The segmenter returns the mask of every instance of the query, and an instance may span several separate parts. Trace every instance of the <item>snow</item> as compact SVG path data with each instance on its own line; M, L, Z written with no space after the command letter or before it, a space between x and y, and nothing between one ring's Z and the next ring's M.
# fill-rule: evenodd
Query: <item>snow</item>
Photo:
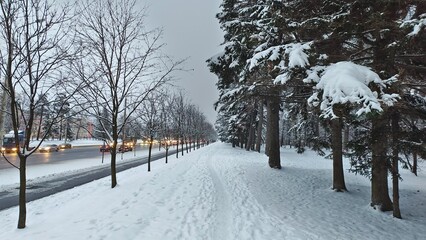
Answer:
M284 59L284 55L288 55L288 61L287 66L280 62L279 66L282 70L286 70L288 66L288 68L305 67L309 65L308 56L304 51L311 49L312 42L306 43L292 43L270 47L266 49L267 45L266 44L262 44L257 47L253 56L253 57L247 60L249 71L251 71L265 61L276 61L280 59ZM281 76L279 76L279 80L284 80L288 78ZM274 82L279 81L277 77ZM283 84L286 82L282 82Z
M413 31L408 34L407 36L414 36L419 34L422 29L423 29L425 25L426 27L426 19L422 19L418 21L418 23L413 26Z
M419 14L419 18L417 19L412 19L416 12L417 8L417 6L415 5L411 5L408 11L406 16L402 21L401 25L399 26L402 28L407 26L412 27L412 31L406 35L409 37L412 37L418 35L421 31L423 29L426 27L426 13Z
M318 156L310 150L301 155L295 153L294 149L283 148L282 155L283 170L269 169L266 155L233 148L225 143L215 143L176 159L171 158L168 165L160 160L152 163L152 172L148 173L145 166L137 167L118 174L119 185L111 190L109 178L101 179L70 190L28 203L27 229L16 230L18 208L14 207L0 212L0 239L38 240L51 239L71 240L79 239L228 239L422 239L426 234L426 206L424 201L426 197L425 174L421 171L417 177L405 170L401 171L402 177L400 197L403 220L393 218L390 213L383 213L372 209L369 205L370 190L369 179L346 172L346 183L350 191L345 193L338 193L331 190L332 161Z
M269 61L273 61L277 60L280 55L280 51L282 50L282 46L276 46L265 49L267 46L267 44L262 44L257 47L255 51L259 51L254 54L252 58L246 61L249 63L249 71L251 71L255 68L259 66L259 65L263 60L267 58Z
M298 67L302 67L302 68L308 65L309 65L308 56L305 52L305 51L310 49L312 44L310 41L309 43L305 43L303 44L299 43L287 44L288 46L285 52L289 54L289 61L288 66L291 68Z
M324 72L315 88L323 91L320 107L323 117L337 117L333 111L333 105L337 104L354 103L360 105L356 113L359 116L363 114L368 113L374 110L382 112L381 101L385 104L392 105L400 95L394 94L382 94L379 97L379 93L371 90L368 85L373 82L381 87L384 87L384 83L377 74L367 67L350 62L343 61L333 64L327 67ZM314 106L319 104L318 93L314 93L308 100ZM310 72L308 71L309 75L305 82L314 81L316 80L315 75L318 69L314 69Z
M245 88L243 86L239 86L241 87L238 87L234 89L229 89L231 90L226 89L227 91L220 97L223 98L233 97L235 96Z

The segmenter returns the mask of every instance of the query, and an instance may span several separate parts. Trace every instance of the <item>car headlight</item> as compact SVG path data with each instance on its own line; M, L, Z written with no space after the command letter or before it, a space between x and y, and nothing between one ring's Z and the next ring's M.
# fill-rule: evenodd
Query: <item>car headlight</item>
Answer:
M17 150L16 146L15 148L12 148L12 151L17 151Z
M1 151L5 151L7 149L3 147L2 146Z

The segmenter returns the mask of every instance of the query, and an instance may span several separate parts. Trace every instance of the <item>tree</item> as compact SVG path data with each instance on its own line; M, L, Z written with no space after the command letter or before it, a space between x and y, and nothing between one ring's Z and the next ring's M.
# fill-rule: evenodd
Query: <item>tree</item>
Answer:
M170 115L171 111L171 105L173 101L168 91L163 91L165 92L161 92L160 107L160 129L159 133L160 143L162 146L166 151L165 163L168 163L168 154L170 147L172 144L173 135L172 130L172 120Z
M67 133L69 117L70 109L70 104L68 100L69 97L66 96L65 93L58 93L56 96L55 102L52 106L52 111L55 116L59 116L59 120L58 121L55 125L53 129L55 132L55 138L62 140L62 136L66 138L68 134Z
M424 74L425 58L416 53L424 51L424 31L421 23L424 19L426 5L425 1L377 2L356 1L351 7L348 17L355 21L344 24L349 28L355 30L341 35L347 38L347 43L356 39L356 43L351 46L351 56L354 61L370 67L383 79L387 79L393 85L388 89L388 93L398 94L400 97L394 107L385 107L383 113L373 117L372 122L372 171L372 205L377 206L384 211L394 209L388 195L387 178L391 158L388 154L391 148L399 148L400 144L391 144L391 140L380 144L377 142L380 130L388 129L393 117L392 109L396 107L398 112L406 113L400 119L408 115L422 116L422 109L418 108L410 113L404 110L410 104L409 99L417 98L414 92L425 87L418 83ZM395 153L399 149L393 149ZM396 174L398 171L390 171ZM398 178L395 174L393 179ZM398 125L394 122L393 126Z
M149 139L148 167L148 172L152 171L151 170L151 155L154 138L158 136L157 135L161 129L162 124L161 120L161 102L162 98L156 93L151 93L141 105L139 111L137 112L138 118L144 126L144 134L145 138Z
M276 140L277 120L273 110L281 107L289 116L285 118L294 126L289 128L299 152L303 152L306 143L313 144L315 149L322 153L321 147L331 145L333 156L333 190L346 191L343 170L343 142L348 143L350 129L356 133L349 143L345 146L351 158L353 170L371 177L372 188L371 205L384 211L393 209L388 193L387 178L391 158L394 162L392 168L394 191L397 187L398 171L397 156L403 148L407 156L412 155L414 160L417 153L425 151L418 147L423 140L424 126L410 123L425 119L424 96L424 83L426 59L424 53L425 41L426 1L398 1L330 0L318 5L317 1L303 0L275 1L271 0L253 1L242 1L224 0L222 6L223 10L217 16L225 33L225 48L223 52L208 60L210 70L218 76L219 99L217 103L220 112L218 122L228 127L218 126L220 138L234 142L251 135L249 129L251 121L246 107L253 98L260 97L268 103L265 154L270 155L279 148L270 145ZM399 142L380 141L380 135L392 125ZM319 115L323 118L324 130L331 129L331 140L319 136L319 122L313 123ZM311 106L318 102L319 110L306 105L309 95ZM343 125L345 129L344 141L342 135ZM410 158L404 162L410 167ZM395 200L399 196L394 192ZM316 114L310 117L308 113Z
M6 93L10 101L10 107L8 114L12 122L16 146L18 150L19 166L14 166L19 169L20 178L19 197L19 209L18 228L25 228L26 224L26 165L27 159L38 147L28 151L33 129L35 111L41 106L43 97L47 96L47 92L57 87L66 85L66 79L59 78L61 67L71 57L68 31L65 24L69 17L67 16L68 10L64 8L56 8L47 1L39 0L30 1L25 0L0 2L1 14L2 49L2 68L5 78L5 83L1 83L3 89ZM24 140L21 142L17 132L24 128ZM40 144L47 136L43 135ZM46 127L51 128L54 122ZM52 117L57 120L58 115Z
M350 1L334 1L335 17L328 21L325 28L327 32L320 32L327 37L315 41L316 52L328 58L325 65L346 60L368 67L376 74L378 78L383 80L367 86L371 92L375 94L382 109L375 113L367 113L363 121L369 121L369 131L357 130L362 133L354 140L352 157L358 158L353 163L360 163L354 168L371 176L372 188L371 205L384 211L393 209L388 193L387 178L390 163L388 153L391 148L398 148L404 144L393 144L389 141L379 141L381 134L388 128L393 115L391 109L398 108L397 112L409 113L405 109L411 104L407 100L421 99L413 93L422 88L422 84L418 84L418 79L421 79L424 60L417 52L422 52L423 44L416 44L422 37L421 24L425 7L425 1ZM422 108L416 108L409 115L421 116ZM360 148L361 144L368 144L371 154ZM359 99L365 102L371 98ZM394 174L399 171L391 170ZM349 98L347 102L354 102ZM395 153L399 149L393 149ZM392 167L398 167L395 163ZM393 178L398 178L395 174Z
M49 108L50 102L49 104L48 100L45 95L40 95L39 97L40 107L37 109L36 109L35 113L38 117L39 118L37 130L36 140L39 140L41 136L41 131L44 125L44 116L47 111Z
M160 50L162 46L159 42L161 35L161 31L155 30L149 31L145 29L144 18L144 12L136 9L136 1L132 0L119 1L115 0L98 0L94 1L85 1L79 4L80 17L76 29L77 37L80 43L80 60L73 63L74 75L85 83L86 88L81 92L81 96L87 100L85 109L94 116L100 116L105 108L111 118L101 120L101 127L105 130L111 127L111 132L104 131L112 143L111 154L111 188L117 186L116 165L117 141L129 119L150 93L169 80L171 73L176 70L180 62L175 62L168 58L160 55ZM125 105L126 99L130 101ZM120 123L119 118L123 117ZM123 116L125 111L127 116Z

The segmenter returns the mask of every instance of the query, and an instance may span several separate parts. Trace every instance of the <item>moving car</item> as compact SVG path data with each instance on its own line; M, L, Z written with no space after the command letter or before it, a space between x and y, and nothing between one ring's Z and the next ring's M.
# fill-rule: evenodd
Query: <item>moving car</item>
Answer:
M71 149L72 147L73 146L69 143L62 143L59 145L59 149Z
M133 143L131 142L125 142L125 143L121 145L117 148L117 152L125 152L132 151L133 149ZM101 145L99 149L101 153L102 152L110 152L112 143L110 144L105 144Z
M59 149L58 145L54 144L48 144L40 146L38 150L40 151L38 152L54 152L52 151L58 152L59 150Z
M100 152L109 152L111 147L109 144L103 144L105 145L101 145L100 148Z
M126 145L122 145L118 148L118 152L125 152L132 151L133 149L133 147L131 146Z

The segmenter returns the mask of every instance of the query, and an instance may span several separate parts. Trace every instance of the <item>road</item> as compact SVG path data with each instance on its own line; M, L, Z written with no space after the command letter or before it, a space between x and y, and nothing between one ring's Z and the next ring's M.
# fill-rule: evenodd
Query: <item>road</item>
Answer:
M48 152L44 153L36 152L30 156L27 160L27 165L35 165L40 164L53 163L61 161L68 161L85 158L99 157L101 154L99 151L99 146L86 146L84 147L76 147L69 149L62 149L57 152ZM16 166L19 166L19 159L16 153L11 153L9 154L5 154L5 157L12 163ZM0 170L13 167L0 155ZM137 150L141 149L146 149L149 147L146 145L136 145Z
M31 185L27 185L27 202L35 200L84 184L110 175L110 169L109 165L104 165L95 169L91 168L82 170L77 172L72 172L66 175L35 184ZM18 192L19 188L12 188L0 192L0 211L18 205ZM117 173L146 163L148 162L147 155L130 161L120 162L117 165ZM152 155L151 162L165 157L165 153L161 152ZM169 150L169 155L172 155L176 153L175 149ZM59 159L54 157L50 157L47 159Z

